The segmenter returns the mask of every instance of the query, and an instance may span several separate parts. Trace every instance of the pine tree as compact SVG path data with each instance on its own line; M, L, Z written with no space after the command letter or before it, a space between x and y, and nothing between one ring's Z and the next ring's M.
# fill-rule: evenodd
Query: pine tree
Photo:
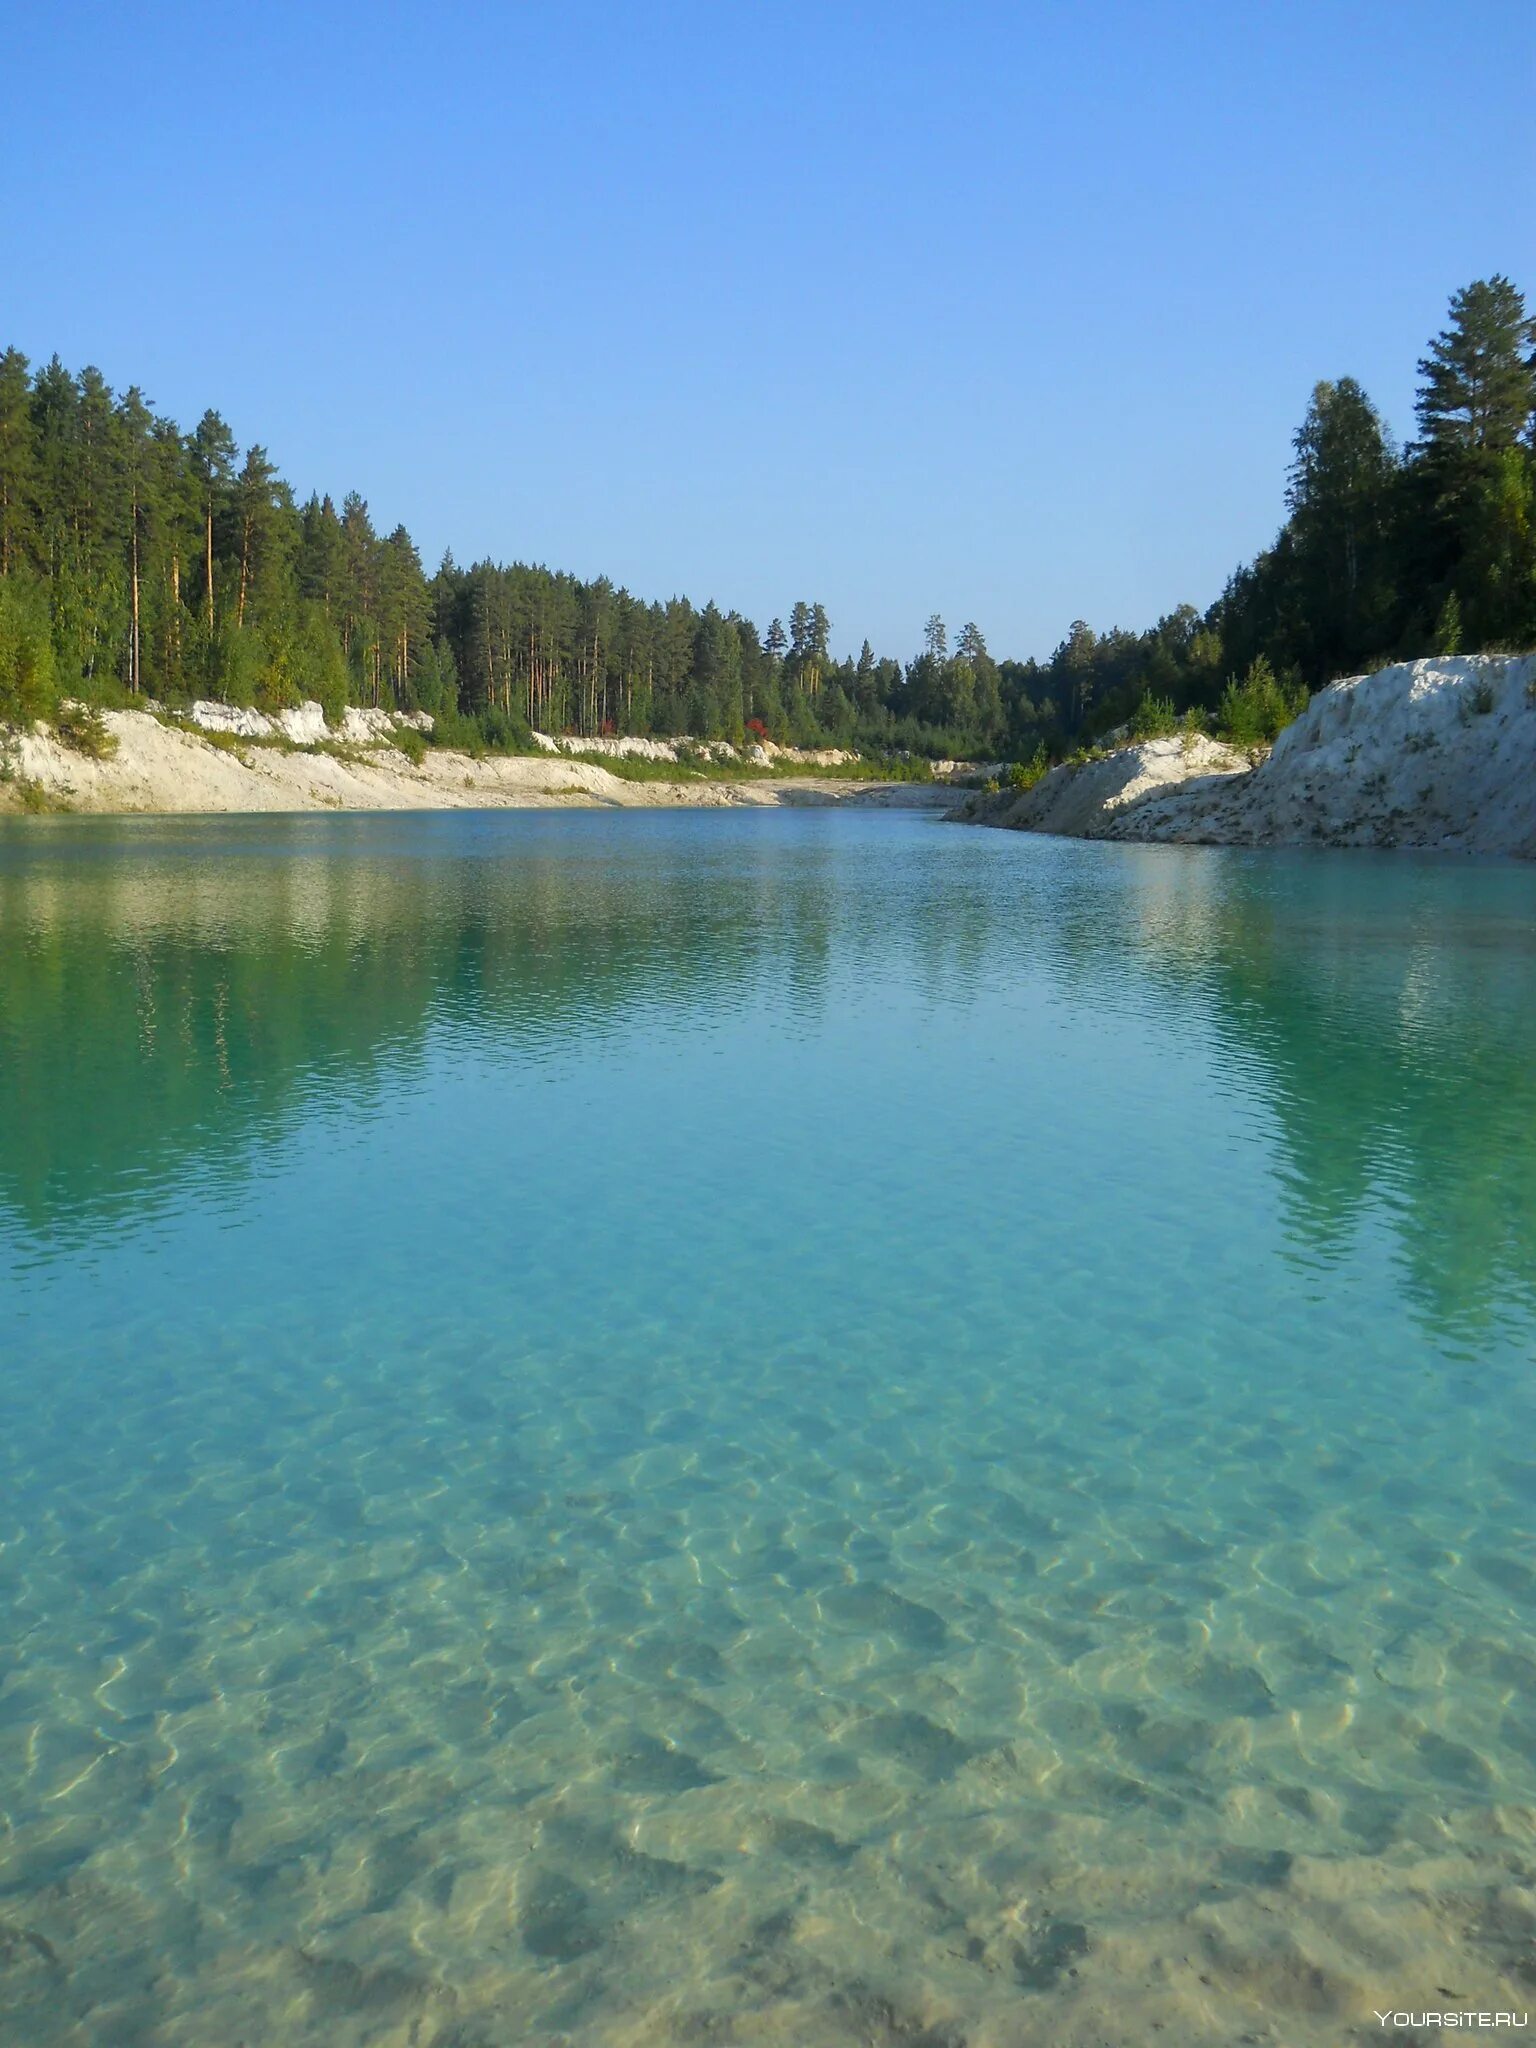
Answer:
M1052 657L1051 667L1065 715L1076 725L1081 725L1087 718L1097 695L1096 658L1099 648L1098 637L1086 621L1074 620L1065 641L1058 646Z
M1434 455L1479 450L1497 451L1514 445L1523 433L1536 405L1536 384L1529 352L1534 332L1522 295L1506 276L1496 275L1458 290L1450 302L1451 324L1436 337L1418 367L1423 380L1416 407L1425 452Z
M156 477L153 436L155 422L150 409L136 385L125 394L118 409L119 433L126 504L127 538L130 596L130 622L126 653L126 685L132 693L143 691L143 566L146 538L152 524Z
M77 383L56 355L34 377L31 402L36 512L36 565L44 575L53 576L61 571L66 543L70 537L74 463L79 396Z
M1316 384L1306 417L1296 434L1287 497L1291 512L1290 533L1303 666L1319 682L1344 671L1385 645L1391 596L1385 555L1398 467L1378 413L1357 381L1347 377Z
M210 654L217 624L216 606L215 523L224 507L239 451L232 433L217 411L207 410L188 444L189 465L198 486L204 528L203 613Z
M1459 581L1468 593L1468 628L1474 645L1481 648L1529 646L1536 637L1536 475L1525 450L1506 448L1486 466L1464 503L1462 525L1463 551Z
M35 512L36 464L27 357L13 347L0 354L0 577L8 577L28 563L35 541Z
M341 579L337 597L336 620L344 652L361 687L362 701L378 705L381 679L378 615L378 544L366 501L357 493L347 494L341 516Z
M817 601L809 607L806 630L806 657L804 671L804 684L811 697L819 696L824 671L829 657L830 625L828 613L823 605Z
M173 421L157 418L151 432L150 469L152 480L145 493L146 531L141 542L147 604L150 668L157 677L152 686L179 697L187 686L187 648L196 631L184 601L183 571L201 549L201 504L199 486L190 464L187 443Z
M419 554L404 525L395 527L380 550L380 631L393 703L407 709L412 701L410 684L414 663L419 662L428 635L429 605Z
M1463 639L1461 610L1456 593L1453 589L1448 593L1440 610L1434 630L1434 651L1444 655L1455 655L1461 652Z
M244 629L251 591L259 579L272 583L285 536L283 514L292 510L286 484L282 483L264 448L252 443L233 489L238 541L238 571L236 587L236 630Z
M83 560L93 574L100 573L121 530L121 449L113 395L99 369L88 365L80 374L73 471L72 517L75 539Z
M322 499L312 495L303 508L297 562L297 583L300 596L320 603L328 616L334 616L336 600L343 576L344 545L340 518L329 495Z

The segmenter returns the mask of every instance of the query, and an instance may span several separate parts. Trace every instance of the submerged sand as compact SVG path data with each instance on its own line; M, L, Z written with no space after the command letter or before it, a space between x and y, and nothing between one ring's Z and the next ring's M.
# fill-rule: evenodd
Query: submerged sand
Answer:
M114 1587L71 1588L72 1546L34 1546L19 1591L30 1651L10 1690L25 1758L8 1797L0 1982L21 2040L46 2048L99 2039L187 2048L242 2040L278 2048L686 2048L1089 2048L1150 2043L1318 2048L1382 2035L1376 2008L1529 2008L1536 1830L1517 1750L1530 1663L1488 1569L1526 1570L1503 1552L1446 1559L1444 1577L1467 1588L1460 1623L1381 1612L1381 1547L1343 1499L1327 1549L1265 1526L1316 1460L1298 1414L1237 1528L1224 1498L1170 1516L1160 1495L1103 1513L1095 1471L1125 1469L1120 1418L1104 1412L1075 1474L997 1414L974 1464L975 1372L942 1410L889 1398L856 1441L809 1455L790 1400L769 1402L760 1438L743 1443L727 1397L660 1414L640 1449L607 1458L616 1401L581 1385L563 1426L545 1411L515 1450L497 1419L509 1381L454 1390L436 1362L332 1416L286 1380L269 1500L251 1497L235 1437L274 1397L239 1376L230 1430L198 1458L186 1398L174 1402L164 1554L134 1552L143 1483L126 1472L95 1488L89 1526L129 1560L115 1624L100 1615ZM101 1658L48 1644L44 1616L80 1610ZM1061 1420L1076 1430L1091 1405L1062 1399Z
M13 1160L35 1128L39 1214L68 1253L47 1292L28 1295L0 1464L8 1645L0 1653L0 2035L33 2048L505 2048L763 2048L1072 2048L1393 2040L1375 2009L1524 2008L1536 1983L1536 1583L1518 1265L1524 1222L1519 961L1488 904L1462 971L1437 958L1435 917L1340 916L1324 891L1267 920L1264 889L1222 897L1219 860L986 860L1008 844L897 831L894 858L851 863L913 884L866 892L808 862L795 882L687 899L615 861L606 879L499 875L454 871L446 912L423 862L127 860L105 875L49 858L9 887L11 1015L79 1099L74 1140L12 1062ZM1481 1253L1477 1324L1424 1350L1366 1279L1389 1258L1426 1305ZM1122 905L999 919L1034 866L1145 878ZM889 1029L935 1077L968 1059L976 1089L854 1094L851 1064ZM997 1047L1033 1015L1038 1087L1076 1103L1067 1125L1004 1109ZM1289 1280L1201 1221L1253 1207L1271 1144ZM1034 952L1047 973L1009 980L991 1031L976 994ZM515 1118L468 1137L496 1090L517 1091ZM1135 956L1180 964L1149 1008ZM759 1070L765 1014L789 1036L783 1065ZM374 1141L407 1106L433 1142ZM177 1253L174 1207L208 1216ZM488 1226L450 1247L484 1194Z

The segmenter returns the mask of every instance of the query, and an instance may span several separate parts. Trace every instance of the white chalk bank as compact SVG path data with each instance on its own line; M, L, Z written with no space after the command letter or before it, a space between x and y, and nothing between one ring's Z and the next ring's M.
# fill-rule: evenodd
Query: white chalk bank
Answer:
M950 815L962 820L1080 837L1254 846L1307 845L1429 849L1536 857L1536 655L1421 658L1336 682L1319 693L1256 766L1234 750L1206 740L1158 740L1120 748L1101 761L1055 769L1030 793L971 798Z

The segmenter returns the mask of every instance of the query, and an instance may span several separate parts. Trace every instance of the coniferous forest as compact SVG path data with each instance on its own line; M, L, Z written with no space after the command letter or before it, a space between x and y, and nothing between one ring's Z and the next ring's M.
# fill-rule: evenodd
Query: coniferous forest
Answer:
M973 622L954 636L933 616L915 657L832 658L827 609L803 600L763 626L713 602L652 601L536 565L445 560L429 575L405 525L381 534L361 496L296 498L261 444L241 448L221 415L209 410L190 433L158 414L137 386L116 394L94 367L73 375L56 359L35 370L14 347L0 357L0 722L51 716L66 698L107 704L211 698L273 710L315 697L334 718L348 702L432 712L442 741L517 747L533 728L586 735L610 732L740 738L752 723L779 741L985 757L1060 751L1146 712L1216 714L1239 693L1282 720L1312 687L1402 656L1536 645L1536 357L1524 296L1498 275L1460 290L1419 365L1416 436L1399 448L1367 393L1349 376L1318 383L1295 437L1284 524L1272 546L1234 574L1206 612L1182 603L1142 632L1074 623L1049 659L997 659Z

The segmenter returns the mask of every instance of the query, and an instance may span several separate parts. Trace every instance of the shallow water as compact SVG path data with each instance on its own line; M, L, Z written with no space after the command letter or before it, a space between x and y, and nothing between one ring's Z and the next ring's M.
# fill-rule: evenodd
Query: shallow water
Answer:
M1515 866L1068 844L884 814L706 812L17 824L0 837L0 2037L25 2048L861 2042L886 2047L1385 2039L1373 2009L1536 2004L1536 1402L1536 872Z

